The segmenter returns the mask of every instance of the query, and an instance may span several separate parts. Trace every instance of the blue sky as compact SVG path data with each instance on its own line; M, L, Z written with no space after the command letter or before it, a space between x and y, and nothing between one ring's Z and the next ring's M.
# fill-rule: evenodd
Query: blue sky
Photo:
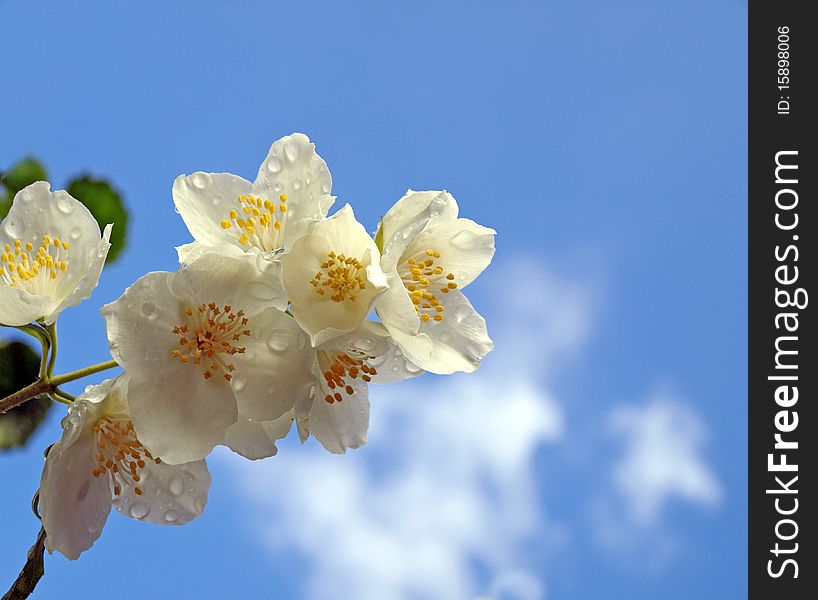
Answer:
M498 348L476 375L420 380L373 390L370 444L343 457L328 457L315 445L287 440L276 458L252 465L218 451L210 461L214 483L205 517L183 528L160 528L112 515L101 540L76 563L51 555L37 598L117 597L468 598L736 598L746 596L746 151L746 7L744 2L416 2L409 4L351 2L90 1L77 3L0 0L0 55L5 76L0 101L0 167L32 154L47 163L55 188L80 171L110 177L125 195L133 217L127 252L104 275L92 299L62 315L60 372L108 358L99 308L146 271L175 269L174 247L191 239L171 203L171 183L180 172L227 171L252 179L272 140L297 130L309 134L332 171L336 208L349 201L368 228L407 189L447 189L457 198L463 215L498 230L496 262L466 292L487 318ZM27 505L39 479L41 450L60 434L57 411L26 449L0 457L2 524L0 582L10 582L37 530Z

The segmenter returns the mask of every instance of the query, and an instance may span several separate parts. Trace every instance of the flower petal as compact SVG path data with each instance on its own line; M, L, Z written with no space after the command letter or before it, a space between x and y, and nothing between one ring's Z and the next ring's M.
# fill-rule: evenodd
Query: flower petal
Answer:
M10 326L19 326L35 321L49 313L53 304L53 300L47 296L33 295L21 289L5 285L0 279L0 324Z
M92 292L97 286L111 245L109 240L112 228L112 224L108 224L105 228L101 239L97 247L97 253L93 256L85 274L80 278L72 292L45 319L46 324L50 324L54 322L61 312L66 308L77 305L84 300L90 298Z
M48 454L41 478L39 504L43 525L46 531L46 547L50 553L56 550L73 561L84 551L91 547L100 535L111 508L111 497L109 477L93 477L95 440L91 435L80 435L70 444L64 445L59 441L52 446Z
M493 348L493 342L488 336L485 319L477 313L463 294L455 290L443 296L441 302L445 308L446 318L441 322L432 321L421 324L421 332L432 340L431 356L425 360L421 358L417 362L412 348L407 348L405 338L396 340L410 359L419 367L427 371L438 374L450 374L456 372L472 372L478 368L482 360Z
M445 273L453 273L458 287L462 289L474 280L490 263L495 252L494 237L496 233L493 229L484 227L468 219L459 218L454 220L446 220L440 219L431 221L425 229L413 238L405 253L410 256L414 254L421 253L430 248L441 253L437 263Z
M236 422L238 413L235 396L229 384L221 378L204 379L199 369L179 363L179 368L165 376L148 379L131 377L128 392L128 402L136 434L140 441L165 463L175 465L202 459L222 440L228 427Z
M331 195L332 183L330 172L325 162L315 151L315 146L305 134L295 133L274 142L259 169L254 188L263 195L276 199L282 194L286 194L288 210L283 240L286 249L303 233L310 220L321 219L325 217L334 200Z
M142 494L137 495L132 487L125 487L120 495L114 499L113 505L120 513L135 519L163 525L182 525L200 516L203 512L207 502L211 478L204 459L183 464L173 465L148 461L142 472L142 479L139 484Z
M238 176L226 173L211 173L197 172L187 176L178 176L174 182L172 192L175 206L196 241L207 246L216 247L224 245L232 245L241 248L235 228L225 229L221 226L222 221L229 219L230 210L239 209L239 196L253 195L253 184Z
M366 443L369 420L368 384L358 379L348 381L353 390L354 394L345 394L342 401L330 403L324 400L324 396L333 394L333 390L328 388L322 376L318 392L317 389L308 424L309 432L330 452L338 454L343 453L349 448L357 448Z
M232 382L241 413L256 421L273 421L292 409L296 401L305 396L309 396L313 380L312 367L315 354L309 346L308 339L291 316L274 309L269 309L250 316L249 324L252 328L252 335L243 342L247 351L233 356L236 367Z
M293 420L293 412L290 411L275 420L266 422L254 421L240 414L237 423L228 428L223 443L236 453L251 460L257 460L277 455L276 441L286 436L291 428Z
M453 220L457 217L458 207L454 198L447 191L426 191L418 192L409 189L406 194L391 207L384 216L382 222L384 245L383 254L398 257L402 254L413 237L423 229L431 219Z

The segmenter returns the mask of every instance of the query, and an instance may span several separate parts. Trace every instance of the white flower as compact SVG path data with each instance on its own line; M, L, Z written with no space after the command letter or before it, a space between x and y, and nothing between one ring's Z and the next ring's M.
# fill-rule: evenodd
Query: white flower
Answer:
M313 223L281 259L283 284L290 302L293 315L298 323L310 336L313 346L318 346L333 338L355 330L371 312L376 298L387 289L387 280L379 264L379 253L376 245L363 226L356 221L352 208L347 204L330 218Z
M55 443L48 453L42 475L39 493L39 505L46 534L46 548L52 553L55 549L73 561L100 536L112 505L120 512L135 519L166 525L182 525L201 515L206 503L211 479L204 460L174 466L166 464L143 445L135 433L126 401L128 381L125 375L88 388L72 405L62 423L64 430L61 440Z
M129 403L137 435L168 463L175 464L203 458L224 438L226 430L237 421L240 413L258 421L274 420L291 409L300 396L309 393L310 371L309 353L296 351L308 347L308 340L290 316L273 307L283 303L266 270L271 263L250 256L228 257L211 251L176 273L152 272L136 281L118 300L102 308L112 355L131 377ZM283 342L289 351L273 353Z
M348 448L356 448L366 443L369 419L368 383L382 384L395 382L419 375L423 371L407 361L381 324L366 321L354 332L343 337L335 338L316 349L313 370L315 382L311 397L295 405L295 419L302 442L310 433L331 453L343 453Z
M202 251L203 247L218 248L223 252L233 254L246 252L267 254L290 246L312 220L323 218L334 201L330 194L332 182L326 163L315 151L314 145L304 134L294 133L273 143L266 158L260 167L255 182L250 182L238 176L226 173L208 173L198 172L188 176L179 176L173 184L173 198L177 209L196 241L178 248L180 260L183 264L191 263Z
M473 308L461 291L485 269L493 257L495 231L458 216L458 207L453 197L445 191L414 192L410 190L384 216L378 238L383 240L381 265L388 278L390 290L378 300L376 310L384 325L408 358L424 370L439 374L449 374L459 371L471 372L479 366L481 360L494 346L488 336L485 321Z
M47 182L36 182L19 191L15 196L11 209L0 227L0 249L2 253L0 265L0 325L19 326L38 320L51 325L65 308L76 305L90 296L97 283L110 247L109 238L112 225L107 225L102 236L96 221L86 207L63 190L52 192Z
M419 375L423 371L407 361L389 337L384 327L377 323L366 321L355 332L336 338L316 349L310 348L313 375L312 393L301 398L292 411L273 421L259 422L243 417L229 429L223 443L239 454L251 459L265 458L277 454L275 442L287 435L294 420L302 443L312 434L330 453L343 453L349 448L356 448L366 443L369 419L368 383L391 383ZM282 353L286 345L281 343Z

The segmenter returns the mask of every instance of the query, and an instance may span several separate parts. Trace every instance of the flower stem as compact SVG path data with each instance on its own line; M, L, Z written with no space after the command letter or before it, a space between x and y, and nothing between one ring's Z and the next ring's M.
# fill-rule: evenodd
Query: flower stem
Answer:
M49 356L49 352L51 348L51 337L48 331L37 325L32 324L15 327L19 330L35 338L40 342L42 351L41 356L40 379L44 378L48 372ZM53 351L56 353L56 344Z
M55 364L57 355L58 345L56 323L56 321L50 325L46 326L46 330L50 339L51 347L51 353L47 368L47 373L48 377L51 377Z
M18 391L0 400L0 415L5 412L37 396L45 394L51 395L55 393L59 385L119 366L115 361L111 360L74 371L55 377L46 376ZM71 396L61 391L56 395L66 401L70 401Z
M113 360L112 360L82 368L65 374L50 378L50 382L52 389L65 383L91 375L109 369L117 367L119 365Z

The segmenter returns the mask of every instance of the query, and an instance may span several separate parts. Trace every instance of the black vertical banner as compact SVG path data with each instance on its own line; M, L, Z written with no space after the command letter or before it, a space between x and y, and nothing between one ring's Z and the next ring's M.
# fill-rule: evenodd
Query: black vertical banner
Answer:
M818 510L818 361L815 354L818 335L814 317L818 295L815 279L818 230L818 156L814 113L818 108L814 82L818 72L818 25L808 12L809 2L751 1L749 5L749 551L748 561L750 598L818 599L818 534L815 527Z

